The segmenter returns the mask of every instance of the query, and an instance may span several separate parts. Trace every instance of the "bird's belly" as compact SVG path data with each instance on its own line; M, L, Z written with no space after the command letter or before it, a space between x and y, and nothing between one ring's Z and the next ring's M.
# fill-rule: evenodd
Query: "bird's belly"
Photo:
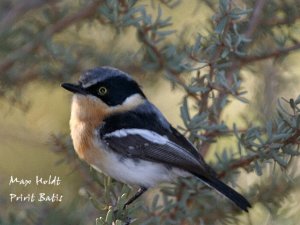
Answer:
M177 169L168 168L162 164L152 162L143 160L138 160L127 158L122 157L116 153L109 151L108 149L104 155L105 159L100 163L94 164L93 167L98 170L100 170L107 175L119 181L132 185L137 185L145 187L152 187L162 182L169 182L174 180L179 176L186 176L186 173Z

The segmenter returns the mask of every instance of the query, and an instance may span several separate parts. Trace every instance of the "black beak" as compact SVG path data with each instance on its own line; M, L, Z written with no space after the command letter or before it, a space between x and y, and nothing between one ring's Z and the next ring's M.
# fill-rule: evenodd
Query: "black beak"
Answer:
M69 83L62 83L61 86L62 87L67 90L74 93L82 94L84 95L88 93L79 85L77 85Z

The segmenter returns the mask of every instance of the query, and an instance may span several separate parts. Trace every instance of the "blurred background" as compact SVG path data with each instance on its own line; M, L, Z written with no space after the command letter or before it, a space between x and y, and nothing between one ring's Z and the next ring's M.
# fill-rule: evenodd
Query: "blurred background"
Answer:
M97 174L74 154L69 134L69 123L71 95L60 87L61 82L75 82L83 71L94 67L106 65L116 67L129 73L140 83L149 99L161 110L171 123L195 143L199 150L224 179L247 196L254 206L248 215L242 214L225 201L221 201L229 207L218 207L217 211L205 208L215 204L218 195L212 195L203 190L202 202L190 203L192 192L184 201L177 191L170 198L183 204L194 204L193 209L209 210L210 216L204 217L194 210L190 220L183 218L187 214L173 205L168 214L159 207L146 208L143 212L128 212L140 219L132 224L233 224L299 224L300 186L298 150L299 141L298 122L288 130L277 120L279 107L288 117L281 120L296 121L299 116L297 97L299 93L300 3L296 0L249 1L237 0L217 1L193 0L189 1L155 0L72 1L42 0L14 1L0 0L0 110L0 219L0 224L95 224L96 218L105 217L111 206L118 205L118 200L103 191L103 187L111 187L113 181L112 192L119 194L124 191L123 185ZM63 195L63 202L11 202L10 194L41 193ZM11 177L34 180L38 176L48 179L50 175L60 177L62 181L59 186L43 185L45 186L9 184ZM158 188L145 197L148 205L169 205L163 200L153 203L151 198L160 192ZM189 185L191 181L182 181L176 191ZM111 224L107 218L106 222L96 221L101 224ZM287 133L291 136L275 136L281 134Z

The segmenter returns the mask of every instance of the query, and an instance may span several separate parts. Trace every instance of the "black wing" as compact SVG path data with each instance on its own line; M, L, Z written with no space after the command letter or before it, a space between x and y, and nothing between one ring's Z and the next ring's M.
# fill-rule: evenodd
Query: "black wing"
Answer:
M107 134L102 137L102 140L114 151L124 157L139 159L160 163L170 166L182 169L188 171L192 173L199 173L205 175L205 167L203 167L197 157L193 154L175 143L171 141L166 137L162 136L155 132L147 130L141 129L121 129Z

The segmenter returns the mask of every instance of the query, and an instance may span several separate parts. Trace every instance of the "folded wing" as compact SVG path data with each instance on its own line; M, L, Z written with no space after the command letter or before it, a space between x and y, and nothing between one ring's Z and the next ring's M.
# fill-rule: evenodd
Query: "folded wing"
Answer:
M112 150L124 157L139 159L156 162L188 171L192 173L197 173L203 169L200 162L195 155L173 142L169 140L165 137L160 135L155 132L147 130L141 129L121 129L104 135L103 140Z

